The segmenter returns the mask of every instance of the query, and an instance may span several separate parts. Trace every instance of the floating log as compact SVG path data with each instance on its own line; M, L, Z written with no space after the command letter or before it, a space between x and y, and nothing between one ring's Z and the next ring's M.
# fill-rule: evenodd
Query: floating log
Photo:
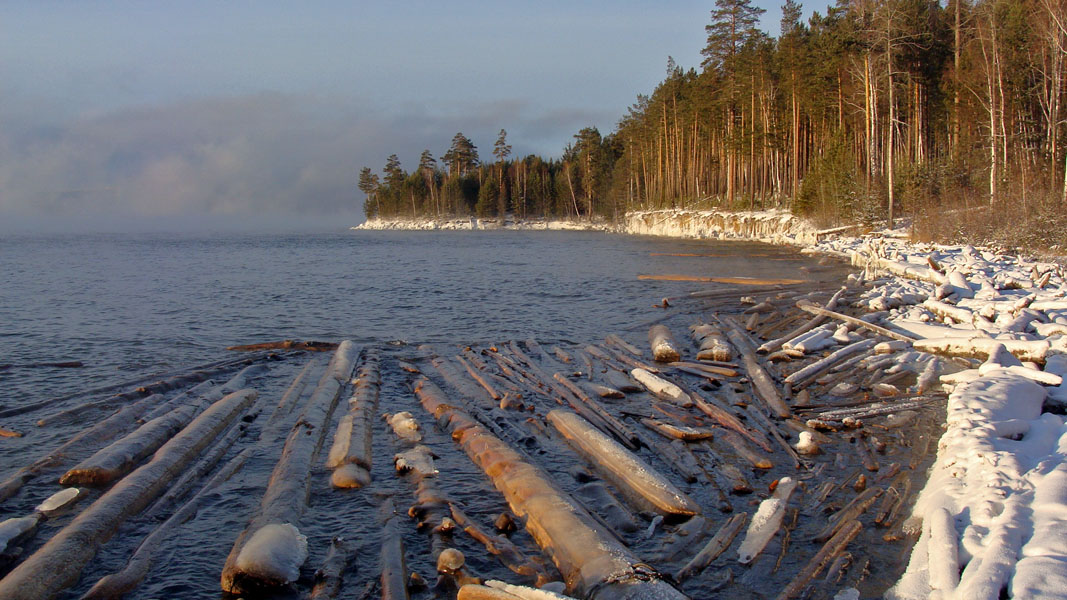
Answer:
M254 390L243 390L231 394L214 404L156 452L151 460L123 479L81 513L42 547L0 581L0 597L13 600L24 599L55 598L62 590L76 583L85 565L95 556L97 548L113 535L123 521L148 505L190 461L256 399Z
M59 447L33 463L20 469L0 485L0 502L12 497L28 481L33 479L45 469L60 464L70 454L91 444L106 442L125 432L135 423L137 418L150 408L150 400L145 398L119 410L111 416L76 435Z
M604 374L606 381L610 387L615 388L625 393L630 393L643 391L644 389L627 376L626 373L610 369Z
M540 565L527 556L505 536L490 534L472 520L454 503L449 502L449 506L452 517L460 528L474 539L483 545L490 554L497 558L499 562L515 573L530 578L539 587L550 581L556 580Z
M692 515L700 512L699 506L643 461L595 429L573 412L555 409L547 415L548 420L564 437L569 445L593 464L597 470L620 489L627 490L634 496L641 499L648 505L665 514Z
M860 493L838 512L831 516L827 525L814 536L814 541L823 542L831 538L843 527L848 523L856 519L866 511L882 493L882 487L871 487Z
M0 364L0 370L17 369L52 368L83 368L85 365L80 361L62 361L58 362L19 363L12 363Z
M610 334L605 337L605 342L618 347L632 354L637 357L641 357L641 351L636 347L628 343L616 334Z
M679 387L673 383L659 377L644 369L638 368L634 368L630 373L633 378L644 386L654 395L660 398L673 402L682 406L689 406L692 402L690 397Z
M330 600L336 598L340 595L343 582L343 574L354 553L347 546L343 538L339 537L334 537L331 542L322 566L314 574L314 584L310 596L310 600Z
M466 360L461 356L456 355L455 358L466 371L489 395L494 401L498 401L503 397L488 380L480 373Z
M548 475L528 462L479 424L447 402L441 395L422 393L420 399L424 408L440 422L446 422L454 437L475 464L485 472L504 496L515 514L526 519L526 528L537 544L550 556L567 583L568 591L590 600L624 598L631 600L666 600L687 598L646 567L622 544L592 525L593 518L573 500L557 490Z
M298 350L318 352L334 351L339 345L335 343L316 341L305 341L283 340L284 341L258 343L246 345L238 345L227 347L226 350L243 352L267 350Z
M808 386L819 376L843 361L857 354L865 352L876 344L876 340L864 340L849 345L834 352L828 356L813 363L797 371L786 377L785 382L795 390Z
M750 524L738 551L739 562L746 564L750 563L765 547L770 540L777 532L784 517L789 498L796 486L796 481L788 477L780 479L772 495L761 503Z
M709 430L676 425L650 418L642 418L640 421L650 429L663 436L670 439L689 441L696 441L710 439L714 438L714 433Z
M608 427L610 432L618 441L631 450L637 450L637 441L632 430L612 415L598 403L582 391L559 372L552 377L561 384L589 409L593 411Z
M379 357L376 353L368 352L357 372L354 393L348 401L349 412L341 420L335 433L334 440L326 460L326 467L332 469L331 484L336 488L358 488L369 484L371 480L373 420L377 410L380 387Z
M760 454L749 447L742 437L736 431L729 429L724 429L718 433L718 439L727 445L754 467L760 469L769 469L774 467L770 457Z
M834 537L827 541L824 545L807 564L779 594L775 600L788 600L798 596L829 562L842 552L847 545L857 536L862 529L862 524L858 521L853 520L843 525Z
M0 437L16 437L23 437L24 434L18 431L4 427L0 427Z
M118 598L137 587L149 571L152 557L160 544L171 536L172 529L194 517L201 504L211 493L217 487L228 480L242 467L250 453L246 450L236 456L207 481L196 494L142 541L122 570L101 578L81 599L90 600ZM159 512L158 502L151 512ZM165 495L159 502L167 500Z
M769 440L764 436L744 426L734 415L724 408L698 394L693 394L691 397L699 410L716 421L725 428L730 429L746 437L767 452L773 452Z
M357 347L348 339L339 345L326 370L308 401L300 418L291 430L262 499L258 513L236 540L223 568L221 583L223 591L240 594L282 586L295 579L294 573L306 557L306 540L296 527L305 508L309 491L309 473L312 458L321 446L329 419L334 409L343 386L347 383L352 372ZM299 539L305 539L303 557L295 545Z
M551 350L558 360L564 363L570 363L573 359L570 354L569 354L562 349L557 346L553 346Z
M660 362L677 362L680 358L680 354L677 349L677 345L669 329L661 324L651 326L648 337L652 352L655 361Z
M705 277L674 274L666 274L662 275L638 275L638 280L675 281L730 284L760 286L789 285L797 285L806 283L806 280L789 279L785 278L775 279L740 277Z
M751 381L756 394L778 418L788 418L793 414L782 398L779 389L771 377L759 363L752 351L747 340L742 333L735 328L731 327L727 330L727 335L740 354L745 367L745 371Z
M588 383L584 385L595 394L601 398L618 399L626 398L623 391L610 387L593 383Z
M685 370L709 377L721 376L726 377L735 377L739 375L738 371L732 368L723 367L712 365L698 363L684 362L673 362L668 365L675 368Z
M410 600L407 584L408 576L403 541L395 516L390 516L383 525L381 548L381 600Z
M175 409L171 413L156 418L146 423L132 433L102 449L66 472L59 480L61 485L107 485L127 473L142 459L153 452L191 421L199 411L198 406L183 406Z
M710 564L728 548L747 520L747 513L740 513L731 516L719 529L706 545L675 574L676 581L683 582L691 576L697 574Z

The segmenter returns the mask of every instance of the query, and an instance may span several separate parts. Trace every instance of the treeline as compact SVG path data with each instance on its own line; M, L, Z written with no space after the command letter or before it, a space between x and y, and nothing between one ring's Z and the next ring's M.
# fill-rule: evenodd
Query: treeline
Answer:
M1067 209L1067 187L1064 95L1067 70L1067 0L891 0L841 0L825 14L801 22L802 6L793 0L784 2L780 37L773 39L756 27L762 11L747 0L715 0L700 69L682 69L669 59L666 77L649 96L640 96L609 136L587 127L577 134L558 160L533 156L513 160L503 129L494 147L492 162L481 162L471 141L459 133L439 164L427 150L413 173L404 172L394 154L380 179L365 167L360 178L368 216L434 215L614 217L627 210L684 206L738 208L784 206L826 222L891 219L902 214L920 215L957 207L1051 205Z

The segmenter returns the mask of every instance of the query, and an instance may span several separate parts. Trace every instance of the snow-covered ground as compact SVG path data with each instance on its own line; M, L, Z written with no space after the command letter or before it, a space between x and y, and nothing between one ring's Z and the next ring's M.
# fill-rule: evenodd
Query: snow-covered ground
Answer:
M934 371L943 372L941 383L950 393L944 434L939 443L937 457L906 527L921 533L905 574L886 597L900 599L938 598L999 599L1004 589L1013 598L1067 598L1067 429L1062 412L1067 403L1067 390L1062 379L1067 373L1067 291L1061 266L971 248L912 244L887 234L861 238L841 238L815 243L810 250L848 256L871 277L889 275L863 296L870 311L886 311L885 324L916 339L911 350ZM945 359L931 359L931 353L970 359L962 371L947 373Z
M467 218L436 219L430 218L404 219L371 219L349 229L354 230L411 230L422 231L445 230L556 230L587 231L616 231L615 227L606 221L528 219L524 220L504 219L481 219L471 217Z

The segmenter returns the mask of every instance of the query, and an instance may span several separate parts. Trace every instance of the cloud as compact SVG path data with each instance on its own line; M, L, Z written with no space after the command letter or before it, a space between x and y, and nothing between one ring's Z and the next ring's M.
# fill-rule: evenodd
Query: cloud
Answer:
M293 223L290 217L300 216L300 222L338 225L338 217L358 222L362 198L355 186L361 166L380 169L388 155L397 152L406 168L413 167L424 147L440 157L458 130L472 138L488 159L499 129L506 128L517 155L529 153L557 154L579 128L614 117L582 110L540 110L525 102L504 100L445 111L439 107L411 105L384 109L353 101L271 93L235 97L199 99L85 115L60 123L33 122L26 107L0 113L0 220L35 222L64 220L87 227L137 220L180 223L262 222Z

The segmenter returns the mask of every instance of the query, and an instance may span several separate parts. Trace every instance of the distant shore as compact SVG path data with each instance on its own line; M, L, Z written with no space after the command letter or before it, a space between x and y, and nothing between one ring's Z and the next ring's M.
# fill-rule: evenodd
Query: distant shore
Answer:
M730 239L760 241L779 244L808 246L829 235L855 229L851 227L821 230L808 221L783 210L748 211L736 212L707 210L665 209L663 210L628 212L617 224L607 220L559 220L506 218L502 219L480 219L475 217L370 219L351 230L532 230L599 231L693 239Z

